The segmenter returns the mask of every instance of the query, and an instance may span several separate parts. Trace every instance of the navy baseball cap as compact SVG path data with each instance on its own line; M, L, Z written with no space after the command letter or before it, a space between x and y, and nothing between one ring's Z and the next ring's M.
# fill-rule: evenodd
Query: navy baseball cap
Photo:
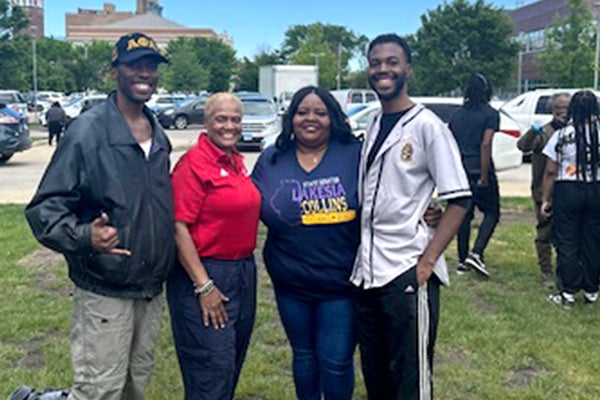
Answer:
M115 66L121 63L130 64L144 57L150 57L155 59L159 62L167 63L169 62L167 58L161 54L155 41L150 37L142 33L130 33L132 34L123 35L116 43L111 52L111 66Z

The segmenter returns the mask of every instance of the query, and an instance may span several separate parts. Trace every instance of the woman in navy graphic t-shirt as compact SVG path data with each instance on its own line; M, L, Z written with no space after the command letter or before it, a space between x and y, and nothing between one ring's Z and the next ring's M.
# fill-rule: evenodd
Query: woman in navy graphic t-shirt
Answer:
M293 350L293 374L298 399L351 399L354 385L353 354L356 342L353 326L350 275L358 243L358 197L357 192L358 166L361 144L353 135L340 106L325 89L310 86L299 90L294 96L288 111L284 117L283 130L275 145L265 150L257 162L252 177L262 196L261 219L269 229L263 253L266 266L274 285L277 304L282 322Z

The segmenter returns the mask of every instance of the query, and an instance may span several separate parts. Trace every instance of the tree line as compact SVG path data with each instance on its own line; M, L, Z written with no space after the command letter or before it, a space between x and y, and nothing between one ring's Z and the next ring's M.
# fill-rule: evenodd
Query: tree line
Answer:
M343 26L317 22L309 25L295 25L287 28L281 48L260 50L253 58L236 59L235 50L217 39L197 38L176 38L165 48L171 64L162 66L162 86L169 91L196 92L203 90L211 92L234 89L255 91L258 87L259 66L275 64L319 65L319 84L332 90L339 85L343 87L369 87L366 78L366 49L369 39ZM518 54L522 46L513 35L514 25L504 10L482 0L455 0L441 4L421 17L421 28L407 38L413 49L413 75L411 81L411 93L433 95L446 94L458 91L466 76L474 72L484 73L495 87L515 89ZM97 40L82 46L51 38L34 39L19 34L28 24L26 15L17 7L10 7L8 0L0 1L0 88L32 91L33 73L33 53L35 45L38 90L52 90L71 92L88 90L109 91L113 88L109 62L112 43ZM545 34L545 51L539 55L539 65L548 83L553 86L573 87L592 86L596 27L584 0L568 0L569 14L555 21ZM350 70L351 60L355 60L359 70Z

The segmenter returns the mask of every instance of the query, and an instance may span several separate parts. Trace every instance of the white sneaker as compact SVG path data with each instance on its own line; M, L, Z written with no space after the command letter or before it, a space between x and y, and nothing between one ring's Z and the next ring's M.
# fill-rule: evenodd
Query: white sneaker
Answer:
M591 293L587 292L584 292L584 302L588 304L593 304L597 302L598 298L598 292Z
M575 299L574 295L563 292L564 293L560 293L552 294L548 296L548 300L552 303L556 305L559 305L566 309L572 309L575 304Z

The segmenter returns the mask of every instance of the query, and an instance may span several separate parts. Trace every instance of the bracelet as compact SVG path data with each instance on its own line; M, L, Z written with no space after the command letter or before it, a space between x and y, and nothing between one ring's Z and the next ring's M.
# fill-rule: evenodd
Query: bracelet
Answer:
M194 292L196 296L202 296L207 294L211 292L215 287L214 283L212 279L209 279L208 281L203 284L199 286L195 284L194 287Z

